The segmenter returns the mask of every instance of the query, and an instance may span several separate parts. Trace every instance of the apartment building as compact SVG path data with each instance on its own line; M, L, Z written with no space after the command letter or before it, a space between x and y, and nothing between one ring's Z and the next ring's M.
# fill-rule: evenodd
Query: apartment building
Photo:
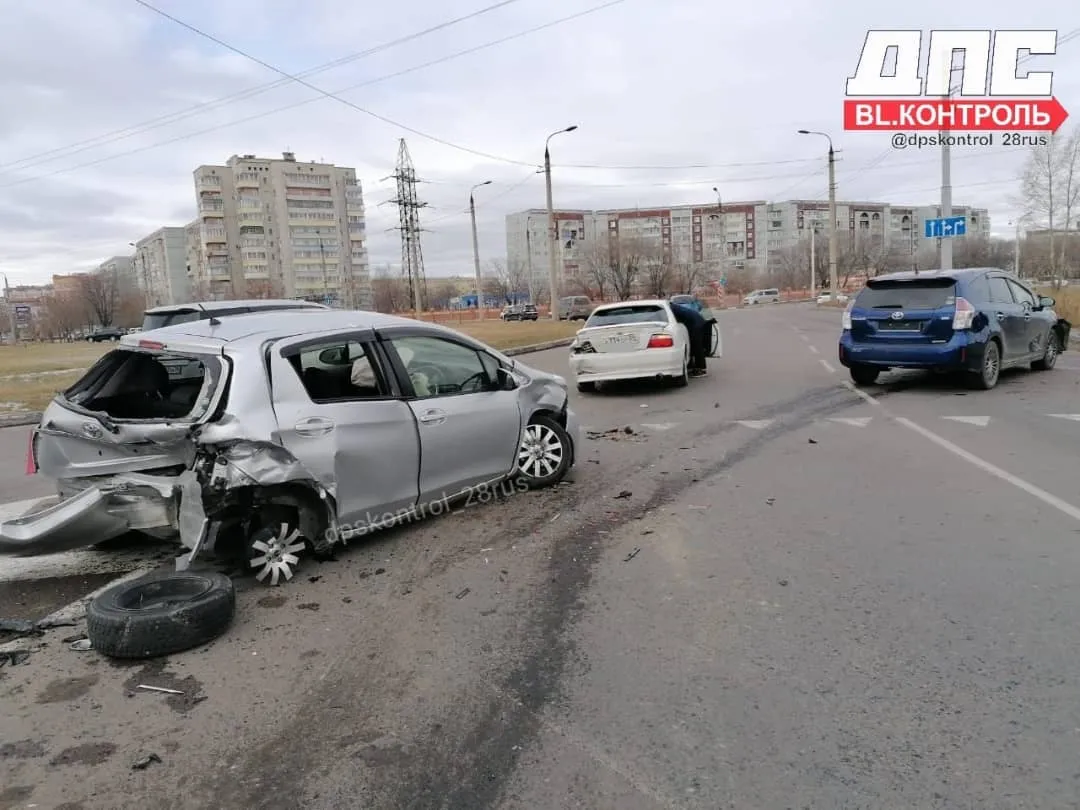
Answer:
M124 296L136 293L140 288L136 274L133 256L114 256L103 262L91 272L99 273L107 276L114 280L118 294Z
M254 155L233 156L223 165L202 165L194 171L199 226L197 260L191 264L193 295L207 299L262 297L302 298L348 307L370 308L372 304L362 189L354 169L322 163L297 161L294 153L284 152L281 159L258 158Z
M557 266L564 282L587 276L591 253L598 250L604 255L617 254L619 245L642 243L670 264L695 264L705 266L707 274L719 281L730 269L764 271L783 253L809 240L812 228L823 238L828 238L828 200L792 200L783 202L741 201L651 209L561 210L554 213L557 224ZM841 250L848 250L867 239L883 248L918 255L936 251L938 239L924 237L924 221L940 216L940 206L908 206L879 202L837 201L838 242ZM546 289L550 251L547 211L541 208L509 214L506 219L507 261L531 274L538 289ZM953 205L952 215L968 217L966 236L958 239L990 238L990 217L987 209Z
M137 281L144 296L147 307L186 303L192 299L188 273L188 256L187 231L185 227L164 227L138 241L135 246L134 265Z
M711 274L721 279L728 268L764 269L766 257L757 235L768 205L763 201L736 202L653 209L563 210L555 212L557 227L557 265L564 281L587 277L591 261L619 254L620 249L638 246L672 264L704 264ZM549 274L550 249L547 211L541 208L509 214L506 219L507 261L533 276L538 289L543 289Z
M916 255L937 252L938 239L925 237L925 220L940 217L940 206L914 206L877 202L837 201L837 226L839 247L843 250L853 249L860 240L865 240L881 249ZM815 230L819 238L828 239L829 206L826 200L793 200L768 204L766 227L766 248L770 253L787 250L809 239L811 230ZM964 206L952 206L952 216L966 216L968 222L965 236L957 239L988 239L990 235L990 217L987 209Z

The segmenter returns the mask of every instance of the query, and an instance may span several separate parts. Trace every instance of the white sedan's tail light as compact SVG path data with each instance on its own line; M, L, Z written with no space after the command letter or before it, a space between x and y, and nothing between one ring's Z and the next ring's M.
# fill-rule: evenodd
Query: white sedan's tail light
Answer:
M674 339L671 335L664 333L656 333L651 336L647 344L647 348L672 348L674 345Z

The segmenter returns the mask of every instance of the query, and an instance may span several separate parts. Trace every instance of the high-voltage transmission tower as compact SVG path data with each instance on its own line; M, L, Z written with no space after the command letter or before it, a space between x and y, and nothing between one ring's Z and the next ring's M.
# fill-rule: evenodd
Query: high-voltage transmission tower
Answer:
M395 172L391 177L396 181L397 197L389 202L397 205L399 213L399 225L396 229L401 234L402 273L407 282L410 303L417 312L426 310L428 301L427 289L420 235L423 231L419 221L419 210L429 205L417 199L417 177L405 139L400 139Z

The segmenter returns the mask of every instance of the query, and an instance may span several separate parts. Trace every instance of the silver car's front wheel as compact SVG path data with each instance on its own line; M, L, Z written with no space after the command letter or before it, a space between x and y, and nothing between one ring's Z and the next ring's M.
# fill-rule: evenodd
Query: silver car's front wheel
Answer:
M268 527L261 529L253 534L249 543L252 555L248 563L252 569L258 569L256 579L263 583L269 576L272 587L277 585L283 580L290 580L299 561L299 556L306 547L298 529L283 521L277 528Z
M520 476L530 488L542 488L558 482L565 476L571 466L573 450L569 436L561 425L549 417L542 415L536 417L525 429L518 451L518 467Z

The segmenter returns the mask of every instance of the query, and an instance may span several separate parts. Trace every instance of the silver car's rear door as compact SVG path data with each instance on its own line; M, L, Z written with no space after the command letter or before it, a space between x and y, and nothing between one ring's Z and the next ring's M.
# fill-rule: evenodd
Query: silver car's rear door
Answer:
M272 393L280 442L336 496L339 524L353 528L386 522L391 514L411 509L417 503L420 454L418 431L412 411L397 391L396 383L384 373L370 330L312 335L280 341L269 347L269 364Z

